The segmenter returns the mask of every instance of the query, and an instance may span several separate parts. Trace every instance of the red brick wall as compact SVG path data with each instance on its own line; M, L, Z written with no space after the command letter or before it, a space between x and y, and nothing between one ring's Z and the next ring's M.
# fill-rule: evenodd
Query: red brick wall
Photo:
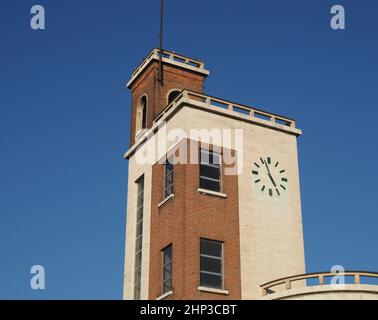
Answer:
M161 250L171 243L173 244L173 287L174 295L170 298L183 300L194 299L241 299L240 251L239 236L238 201L238 176L224 176L225 163L222 167L222 176L223 192L227 194L227 199L202 194L198 194L199 182L199 164L178 164L174 166L174 199L167 203L160 210L157 205L164 199L164 165L154 164L152 171L152 188L150 269L149 290L149 299L155 299L162 294L162 263ZM227 296L204 292L198 292L199 280L200 237L224 242L224 287L231 293Z
M131 113L131 131L130 142L132 146L135 142L136 124L136 111L140 98L146 93L148 100L147 128L151 127L154 119L168 104L167 97L170 91L174 89L182 90L185 89L191 90L197 92L203 93L205 77L200 74L176 67L168 65L164 65L164 84L163 88L158 80L158 67L159 65L157 61L153 61L144 71L134 83L131 88L132 92Z

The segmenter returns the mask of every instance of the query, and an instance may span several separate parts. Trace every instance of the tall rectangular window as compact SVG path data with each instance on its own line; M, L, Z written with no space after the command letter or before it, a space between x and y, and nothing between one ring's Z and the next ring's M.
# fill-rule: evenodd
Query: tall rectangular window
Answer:
M136 235L135 258L134 286L134 300L141 300L141 279L142 257L143 231L143 223L144 201L144 176L143 176L136 181L137 187L137 208Z
M217 192L221 192L221 155L218 153L209 150L201 149L200 154L200 188Z
M200 242L200 286L218 289L223 289L223 242L201 239Z
M173 194L173 178L174 180L173 173L173 165L168 159L165 165L165 198Z
M172 290L172 245L169 245L169 246L162 250L163 260L163 294L168 292Z

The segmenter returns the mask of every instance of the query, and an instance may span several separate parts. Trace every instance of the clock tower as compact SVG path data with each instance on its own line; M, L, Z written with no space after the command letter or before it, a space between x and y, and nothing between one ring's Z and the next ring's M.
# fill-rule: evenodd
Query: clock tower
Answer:
M131 91L131 130L130 146L125 155L129 165L127 205L126 246L124 281L124 299L234 299L258 299L261 295L261 285L272 280L305 273L305 267L297 147L297 138L302 134L293 119L205 94L204 83L209 73L202 61L171 52L154 49L133 72L127 86ZM164 82L159 81L161 66L164 73Z

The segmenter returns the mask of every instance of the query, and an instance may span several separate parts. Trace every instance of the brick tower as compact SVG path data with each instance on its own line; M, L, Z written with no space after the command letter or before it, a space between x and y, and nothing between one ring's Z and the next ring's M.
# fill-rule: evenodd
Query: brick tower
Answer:
M154 49L135 70L127 86L132 91L130 148L124 156L129 162L124 289L124 299L257 299L261 293L260 285L271 280L305 272L297 150L297 138L302 132L296 128L294 120L204 94L204 82L209 73L201 61L166 51L162 55L164 78L163 86L159 80L159 50Z

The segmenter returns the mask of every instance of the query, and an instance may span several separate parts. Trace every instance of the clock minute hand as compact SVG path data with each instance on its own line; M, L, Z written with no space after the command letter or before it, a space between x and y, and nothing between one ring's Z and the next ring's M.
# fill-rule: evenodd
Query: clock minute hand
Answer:
M276 186L276 184L271 174L269 173L268 175L274 186L275 188Z
M270 171L270 170L268 166L266 161L264 159L264 163L269 174L271 174Z
M272 176L269 168L266 161L264 159L264 163L267 169L268 173L268 175L274 186L276 187L276 184Z

